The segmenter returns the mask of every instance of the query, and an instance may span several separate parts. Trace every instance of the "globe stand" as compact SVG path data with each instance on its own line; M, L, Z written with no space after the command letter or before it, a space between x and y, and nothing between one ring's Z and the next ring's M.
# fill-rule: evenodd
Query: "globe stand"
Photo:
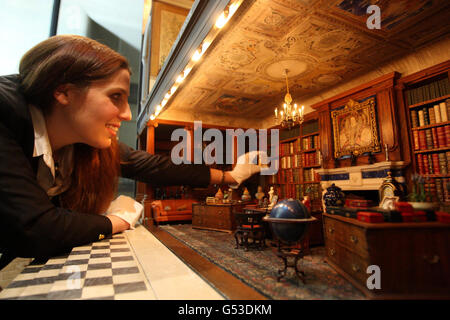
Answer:
M309 225L317 220L316 218L312 217L305 219L295 219L273 218L267 216L262 219L269 223L273 234L275 235L277 242L277 248L273 250L277 257L278 257L284 262L284 268L278 270L278 274L277 281L279 281L286 276L287 270L289 268L294 268L295 274L305 284L305 273L298 268L298 263L304 256L304 252L303 248L299 248L300 243L308 233L309 229ZM305 231L296 239L289 239L292 241L286 241L285 239L281 239L277 232L273 232L274 226L277 224L303 224L304 229Z
M304 257L304 253L303 249L299 249L296 245L292 246L286 245L281 245L281 241L278 240L278 246L276 250L274 250L276 256L282 260L284 264L284 268L278 270L278 274L277 281L279 282L282 278L286 276L288 268L294 268L295 273L298 278L305 284L305 278L304 280L305 275L304 271L298 268L298 261Z

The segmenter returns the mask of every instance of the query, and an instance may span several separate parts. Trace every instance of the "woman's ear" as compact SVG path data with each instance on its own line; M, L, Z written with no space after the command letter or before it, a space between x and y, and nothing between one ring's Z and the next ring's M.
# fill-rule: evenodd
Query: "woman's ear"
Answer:
M72 89L70 84L62 84L64 85L60 85L54 90L53 95L53 96L57 103L64 105L68 105L70 101L69 98L69 91Z

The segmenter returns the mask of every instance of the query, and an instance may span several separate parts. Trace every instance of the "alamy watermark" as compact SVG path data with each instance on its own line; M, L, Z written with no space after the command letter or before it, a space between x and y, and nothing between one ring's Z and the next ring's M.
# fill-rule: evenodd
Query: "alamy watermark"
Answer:
M369 265L367 268L366 272L367 274L371 274L368 278L366 282L366 285L369 290L377 289L381 289L381 270L379 266L377 265Z
M262 129L257 130L253 129L226 129L224 138L222 131L212 128L208 129L203 132L202 121L195 121L193 133L194 136L192 149L192 141L191 132L181 128L172 131L171 140L180 142L172 148L171 155L171 159L174 164L200 164L204 163L208 165L213 164L234 164L234 159L244 160L239 156L251 151L261 151L260 156L248 160L253 164L262 164L261 175L272 175L278 173L279 163L279 129L274 129L270 130L270 152L268 152L268 129ZM204 147L204 142L210 142L209 144ZM235 158L235 150L237 150L237 154ZM226 152L224 154L224 144Z
M371 15L367 18L366 24L368 29L381 29L381 11L379 6L375 5L371 5L367 7L366 12L366 13Z

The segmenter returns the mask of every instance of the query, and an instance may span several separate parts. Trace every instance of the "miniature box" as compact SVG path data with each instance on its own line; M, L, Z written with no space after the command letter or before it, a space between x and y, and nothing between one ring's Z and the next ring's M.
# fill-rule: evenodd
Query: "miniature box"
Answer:
M359 211L357 214L357 219L360 221L370 223L377 223L384 222L384 218L383 214L375 212Z

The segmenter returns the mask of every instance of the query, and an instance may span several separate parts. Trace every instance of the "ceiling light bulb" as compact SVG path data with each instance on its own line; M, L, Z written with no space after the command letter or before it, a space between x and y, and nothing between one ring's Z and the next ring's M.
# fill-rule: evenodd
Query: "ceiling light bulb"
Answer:
M212 42L206 41L204 43L203 41L202 48L202 53L204 53L208 48L211 43Z
M186 77L190 72L192 68L186 68L184 71L184 78L186 78Z
M227 18L225 17L225 13L223 12L216 21L216 22L215 26L220 29L221 28L227 23Z
M193 62L194 61L196 61L200 60L200 59L202 55L203 54L199 51L201 50L196 50L192 57Z
M228 18L230 18L235 12L238 8L240 4L239 4L237 0L236 2L230 5L229 9L229 13Z
M155 116L153 113L150 117L150 120L153 120L151 121L155 120Z
M176 80L176 83L181 83L184 79L185 78L181 75L180 74Z

